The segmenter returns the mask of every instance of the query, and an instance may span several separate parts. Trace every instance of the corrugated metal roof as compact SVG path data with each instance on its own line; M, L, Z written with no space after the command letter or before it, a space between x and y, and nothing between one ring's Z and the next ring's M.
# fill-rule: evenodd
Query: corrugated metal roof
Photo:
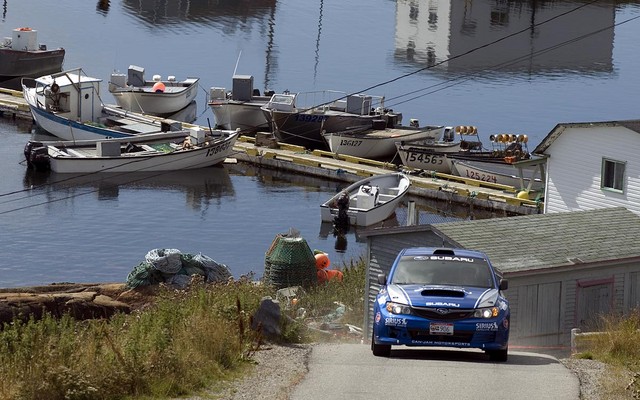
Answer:
M599 262L636 257L640 257L640 216L622 207L582 211L531 215L437 224L432 226L437 233L462 247L483 251L489 256L493 264L503 272L513 272Z

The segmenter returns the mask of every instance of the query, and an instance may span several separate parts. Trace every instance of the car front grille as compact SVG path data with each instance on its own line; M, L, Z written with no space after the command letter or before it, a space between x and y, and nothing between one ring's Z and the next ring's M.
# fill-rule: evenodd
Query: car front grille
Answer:
M412 313L417 316L431 320L442 321L449 321L460 320L473 317L475 310L471 309L472 310L467 309L461 310L456 309L416 308L412 308ZM443 314L436 311L439 310L448 310L449 313Z

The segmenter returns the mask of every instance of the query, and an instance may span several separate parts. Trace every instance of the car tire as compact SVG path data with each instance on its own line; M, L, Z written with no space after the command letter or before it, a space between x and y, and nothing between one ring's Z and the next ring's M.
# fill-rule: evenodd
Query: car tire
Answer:
M488 351L488 354L491 361L504 362L506 362L508 358L508 350L506 347L504 350L500 350Z
M371 341L371 349L374 356L381 357L389 357L390 355L391 349L391 345L384 345L376 344L374 340L374 332L372 332Z

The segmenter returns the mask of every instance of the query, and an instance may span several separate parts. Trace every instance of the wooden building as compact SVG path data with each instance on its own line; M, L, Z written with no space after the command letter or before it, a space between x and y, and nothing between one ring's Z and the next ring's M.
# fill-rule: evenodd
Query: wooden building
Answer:
M546 180L543 213L584 210L611 207L625 207L640 216L640 158L636 152L640 147L640 120L623 121L582 123L562 123L557 125L532 152L536 155L546 157Z
M370 336L371 329L372 306L379 288L376 275L388 272L399 250L406 247L423 246L459 247L483 251L509 282L509 288L505 293L511 305L511 343L523 345L556 346L569 346L571 328L579 328L584 331L598 330L602 315L627 313L640 306L640 216L622 207L585 211L542 214L480 220L451 222L429 225L408 226L369 231L361 234L367 239L368 287L364 327Z

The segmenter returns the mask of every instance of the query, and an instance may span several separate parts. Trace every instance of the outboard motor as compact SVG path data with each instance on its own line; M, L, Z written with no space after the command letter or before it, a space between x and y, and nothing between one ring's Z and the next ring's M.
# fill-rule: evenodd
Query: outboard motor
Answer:
M25 146L24 151L25 159L29 168L36 170L40 170L44 171L50 169L50 165L47 147L38 142L29 141Z
M334 226L338 229L344 230L348 230L350 224L349 217L347 211L349 207L349 194L343 191L336 201L336 206L338 210L338 215L334 219Z

